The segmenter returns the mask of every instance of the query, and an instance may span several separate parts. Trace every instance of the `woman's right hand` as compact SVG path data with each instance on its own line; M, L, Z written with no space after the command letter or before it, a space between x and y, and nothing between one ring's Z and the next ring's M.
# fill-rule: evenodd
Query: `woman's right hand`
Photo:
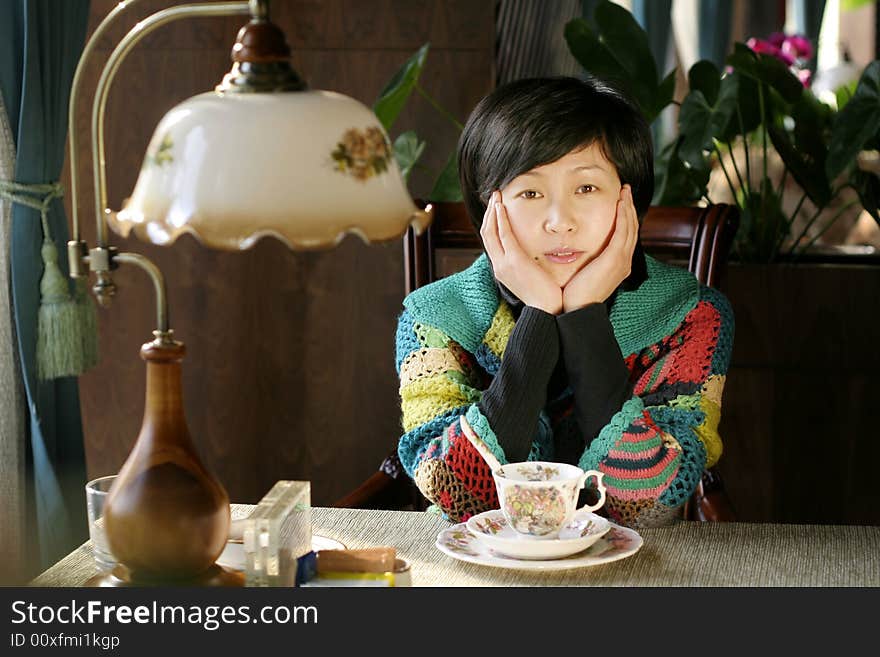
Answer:
M492 264L495 277L525 304L542 310L550 314L557 315L563 311L562 290L545 270L527 256L513 233L507 211L502 201L500 192L496 191L491 196L483 220L480 232L486 252Z

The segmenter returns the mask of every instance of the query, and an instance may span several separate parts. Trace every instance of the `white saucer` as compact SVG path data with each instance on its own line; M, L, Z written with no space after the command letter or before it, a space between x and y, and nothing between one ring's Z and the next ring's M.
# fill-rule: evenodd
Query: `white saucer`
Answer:
M607 533L584 551L563 558L539 560L516 559L497 553L488 547L481 539L468 531L465 523L459 523L439 533L435 545L442 552L458 560L488 566L512 569L543 571L561 570L591 566L612 562L630 556L639 550L643 542L638 533L631 529L619 526L609 521L611 527Z
M228 541L223 551L220 556L216 561L218 565L232 570L245 571L245 557L243 543L240 541ZM331 538L317 535L313 535L311 544L313 551L332 549L346 549L345 545L339 541Z
M471 517L466 523L466 528L484 544L496 553L517 559L532 560L542 560L563 558L584 551L611 529L611 523L606 519L588 511L578 511L568 525L562 529L556 538L548 539L527 537L515 531L509 524L502 511L495 509Z

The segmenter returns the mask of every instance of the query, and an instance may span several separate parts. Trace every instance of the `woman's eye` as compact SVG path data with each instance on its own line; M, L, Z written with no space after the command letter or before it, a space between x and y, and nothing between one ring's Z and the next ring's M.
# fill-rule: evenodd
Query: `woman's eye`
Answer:
M578 193L582 193L587 194L596 191L596 187L590 184L581 185L578 189Z
M519 195L525 199L535 199L539 197L539 193L533 190L526 190Z

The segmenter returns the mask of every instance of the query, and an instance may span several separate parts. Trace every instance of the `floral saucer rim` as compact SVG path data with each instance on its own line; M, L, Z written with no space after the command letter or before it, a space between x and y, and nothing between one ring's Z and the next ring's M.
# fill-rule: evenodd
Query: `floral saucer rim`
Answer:
M478 538L493 551L508 557L533 560L562 558L584 551L611 529L611 524L607 519L585 510L577 511L569 524L564 527L557 538L532 538L521 535L512 528L501 510L495 509L478 514L468 519L465 524L468 530Z
M643 545L643 539L635 530L617 525L609 520L610 530L586 550L563 558L536 560L517 559L500 554L492 550L480 539L468 530L465 523L459 523L439 532L434 546L443 553L457 560L487 566L507 569L541 571L552 571L588 567L620 560L635 554Z

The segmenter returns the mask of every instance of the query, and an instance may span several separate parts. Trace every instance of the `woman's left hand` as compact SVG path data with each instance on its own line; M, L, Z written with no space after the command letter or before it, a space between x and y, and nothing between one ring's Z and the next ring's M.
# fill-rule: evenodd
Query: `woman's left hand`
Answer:
M613 233L608 243L598 256L576 273L563 289L563 312L568 312L582 308L592 303L600 303L605 301L631 272L632 258L638 236L639 225L630 185L623 185L618 199Z

